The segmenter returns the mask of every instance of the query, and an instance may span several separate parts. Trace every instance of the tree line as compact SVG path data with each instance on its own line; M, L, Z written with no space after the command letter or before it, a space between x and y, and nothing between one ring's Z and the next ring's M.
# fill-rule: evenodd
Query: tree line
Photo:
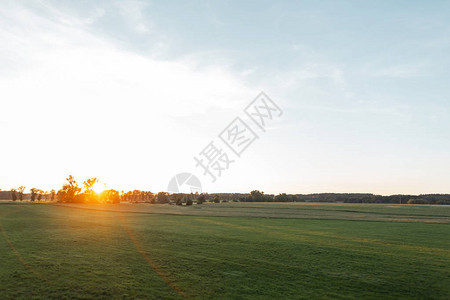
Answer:
M327 193L305 194L290 194L282 193L277 195L267 194L258 190L254 190L249 193L192 193L188 194L184 193L171 193L163 192L153 193L149 191L134 190L125 192L112 189L105 190L100 193L96 193L93 188L99 181L97 178L90 178L86 180L80 185L71 174L60 190L45 191L35 188L30 189L30 193L26 195L24 186L8 191L0 191L0 199L11 199L15 201L31 200L32 202L37 201L55 201L69 203L113 203L128 202L135 203L139 202L157 204L169 204L184 205L201 204L207 202L213 203L230 202L317 202L340 203L370 203L405 204L427 204L450 205L450 194L443 194L403 195L395 195L385 196L366 193Z
M37 188L31 188L29 193L24 193L26 187L22 186L21 187L7 191L0 191L0 200L6 200L21 201L25 200L36 201L54 201L56 198L56 194L55 190L47 191L42 190Z
M239 200L243 202L317 202L340 203L374 203L397 204L425 204L450 205L450 194L432 194L410 195L391 195L387 196L364 193L327 193L305 194L287 194L283 193L278 195L267 195L262 192L256 190L251 192L248 196L242 197Z

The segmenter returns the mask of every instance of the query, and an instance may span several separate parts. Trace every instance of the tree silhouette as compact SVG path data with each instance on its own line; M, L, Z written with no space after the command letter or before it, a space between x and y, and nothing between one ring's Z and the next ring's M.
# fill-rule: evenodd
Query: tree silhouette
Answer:
M87 192L91 192L93 191L92 189L95 184L99 182L99 180L98 179L94 177L95 178L90 178L84 181L83 184L85 188L86 193Z
M38 189L37 194L38 194L37 196L37 200L40 201L41 201L43 196L44 192L43 190Z
M36 188L32 188L30 189L31 193L31 201L33 201L33 203L36 199L37 194L39 190Z
M197 203L199 204L203 204L206 200L206 198L204 194L200 194L197 199Z
M82 202L83 199L79 197L78 196L81 190L76 181L72 175L70 175L67 179L66 177L67 183L63 185L62 189L59 190L57 194L58 200L61 202Z
M16 189L11 189L11 196L13 201L16 201L17 200L17 196Z
M18 197L21 202L23 199L23 195L25 190L25 186L21 186L17 189L18 191Z
M164 192L159 192L157 195L157 202L162 204L170 202L169 201L168 193Z
M99 200L99 195L97 195L93 189L93 186L100 181L96 178L89 178L83 182L84 190L83 194L80 195L80 197L84 198L80 201L93 202L98 202Z
M55 199L56 193L54 189L53 189L50 191L51 199L49 200L54 201Z

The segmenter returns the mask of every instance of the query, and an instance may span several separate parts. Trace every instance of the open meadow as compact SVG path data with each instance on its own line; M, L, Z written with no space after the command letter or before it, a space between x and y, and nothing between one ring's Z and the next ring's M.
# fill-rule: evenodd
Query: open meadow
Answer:
M73 205L17 203L5 202L0 204L0 289L2 298L91 298L220 299L383 298L450 299L450 206L368 204L230 203L181 206L141 204L94 205Z

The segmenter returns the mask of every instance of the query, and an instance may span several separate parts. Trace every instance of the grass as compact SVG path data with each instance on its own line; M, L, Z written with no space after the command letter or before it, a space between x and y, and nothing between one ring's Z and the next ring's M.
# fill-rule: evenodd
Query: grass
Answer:
M239 299L376 298L396 298L450 299L450 207L418 206L305 204L273 204L237 203L184 207L149 205L84 206L71 207L43 204L0 204L0 289L2 298L72 298Z
M194 205L189 207L183 206L156 205L142 204L134 204L124 203L112 205L98 205L86 204L82 205L78 204L71 205L65 204L67 206L95 210L129 212L159 214L180 215L242 217L287 218L328 219L356 220L375 221L396 221L450 223L450 206L434 205L365 204L340 204L318 203L232 203Z

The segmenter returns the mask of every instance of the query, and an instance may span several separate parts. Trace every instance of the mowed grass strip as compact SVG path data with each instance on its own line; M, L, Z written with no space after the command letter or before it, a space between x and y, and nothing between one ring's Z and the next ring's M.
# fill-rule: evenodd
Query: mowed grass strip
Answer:
M184 206L175 206L154 204L134 203L124 203L113 205L81 204L52 204L59 205L68 206L79 209L85 209L116 212L115 211L139 213L178 215L220 216L279 218L333 219L350 220L397 221L402 222L419 222L442 223L450 223L450 206L426 205L373 204L339 204L317 203L241 203L228 202L217 204L207 203L202 205Z
M105 298L224 299L379 298L423 298L450 299L450 228L448 224L356 221L230 217L190 216L97 211L45 205L0 205L0 225L9 242L0 235L0 289L4 298ZM22 258L22 262L11 249L11 244ZM41 274L42 279L35 275L30 268Z

